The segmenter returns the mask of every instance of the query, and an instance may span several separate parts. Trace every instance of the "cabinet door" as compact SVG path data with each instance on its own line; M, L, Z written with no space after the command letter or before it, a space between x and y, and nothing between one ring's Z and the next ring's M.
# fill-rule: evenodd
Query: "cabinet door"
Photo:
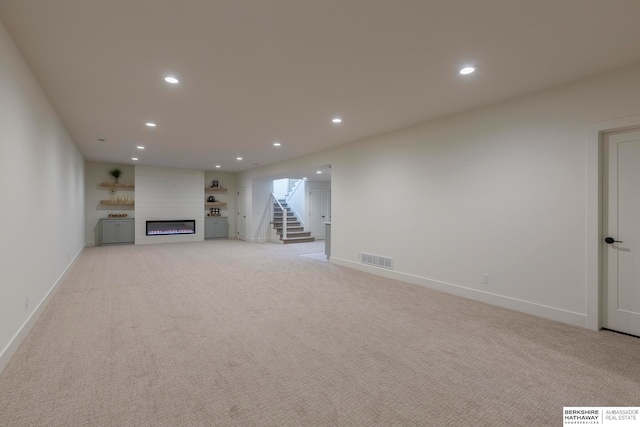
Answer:
M214 237L219 238L224 238L228 237L227 224L227 219L225 218L216 218L213 223L213 229Z
M134 220L122 220L117 222L119 223L118 227L118 243L134 243Z
M215 237L214 228L214 219L205 219L205 239L213 238Z
M118 235L117 231L118 231L117 221L113 220L102 220L102 236L101 243L105 244L118 243Z

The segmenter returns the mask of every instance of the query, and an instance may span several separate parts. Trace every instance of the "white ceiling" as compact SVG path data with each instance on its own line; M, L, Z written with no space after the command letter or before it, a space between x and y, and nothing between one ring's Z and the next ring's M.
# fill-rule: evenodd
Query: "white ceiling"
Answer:
M616 69L640 62L640 0L627 0L113 0L0 0L0 17L87 160L126 163L138 154L140 164L210 170L220 163L221 170L235 172L288 159L425 121ZM466 64L478 64L478 73L465 77L457 75L457 69ZM162 82L163 75L174 74L183 81L174 87ZM340 126L330 123L337 114L345 119ZM146 128L145 121L156 121L156 129ZM144 145L147 149L138 153L135 145ZM278 149L271 144L276 140L284 144Z

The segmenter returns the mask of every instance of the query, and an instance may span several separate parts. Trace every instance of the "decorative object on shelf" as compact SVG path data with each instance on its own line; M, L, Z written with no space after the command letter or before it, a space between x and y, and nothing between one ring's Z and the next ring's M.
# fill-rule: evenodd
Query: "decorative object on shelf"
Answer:
M216 202L215 198L213 197L215 196L209 196L207 200L209 202Z
M108 218L127 218L128 216L128 214L110 214L112 213L108 214Z
M210 208L210 211L207 215L207 216L212 217L219 217L221 216L220 209L216 208Z
M122 172L121 169L117 168L115 168L111 170L110 169L109 174L115 179L115 183L118 183L119 177L122 176Z
M215 180L213 180L212 183L211 187L214 188L218 188L219 186L219 181Z

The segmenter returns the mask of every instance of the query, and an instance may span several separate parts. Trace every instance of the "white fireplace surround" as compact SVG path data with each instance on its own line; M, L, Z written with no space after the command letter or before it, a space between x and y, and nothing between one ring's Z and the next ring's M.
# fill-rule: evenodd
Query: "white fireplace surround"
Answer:
M204 171L136 165L135 170L135 244L143 244L200 241L204 240ZM171 221L180 220L184 218L193 218L195 222L195 233L185 234L169 234L147 235L147 221Z

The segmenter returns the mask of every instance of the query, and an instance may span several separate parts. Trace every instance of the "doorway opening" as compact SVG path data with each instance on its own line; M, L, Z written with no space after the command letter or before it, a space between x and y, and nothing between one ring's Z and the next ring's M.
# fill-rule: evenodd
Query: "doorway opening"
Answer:
M271 233L270 241L281 243L291 243L312 241L325 239L325 223L331 222L331 165L325 165L296 172L288 173L286 177L273 179L272 187L273 217L272 221L273 229Z

